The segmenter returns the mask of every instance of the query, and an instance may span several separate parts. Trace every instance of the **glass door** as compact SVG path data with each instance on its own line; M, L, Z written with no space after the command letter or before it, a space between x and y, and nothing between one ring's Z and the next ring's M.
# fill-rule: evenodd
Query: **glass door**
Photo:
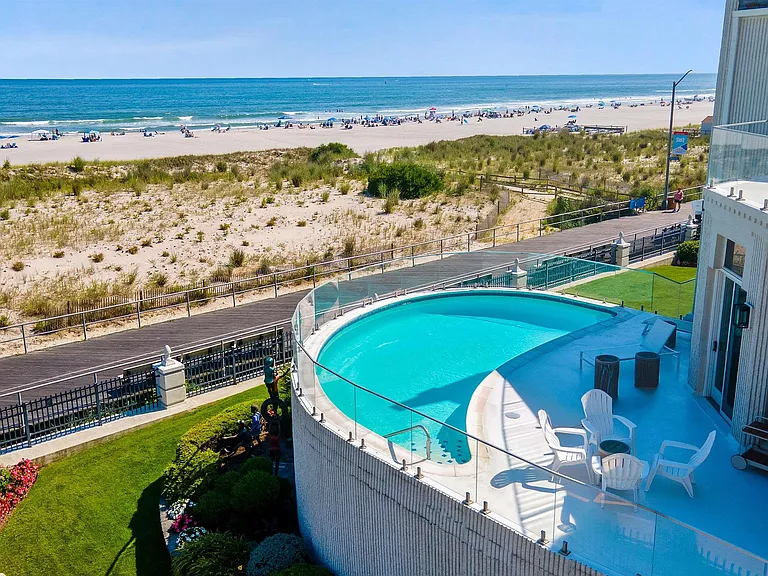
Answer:
M720 287L721 301L719 313L719 326L715 333L716 339L713 343L712 348L714 355L714 369L710 393L711 397L722 413L728 420L732 419L734 404L742 335L743 329L736 326L736 316L735 311L738 305L746 302L746 293L737 281L721 271Z

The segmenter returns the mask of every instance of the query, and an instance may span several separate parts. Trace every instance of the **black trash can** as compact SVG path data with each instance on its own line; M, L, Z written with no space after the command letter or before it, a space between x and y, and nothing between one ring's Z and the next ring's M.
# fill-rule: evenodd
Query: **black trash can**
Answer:
M658 388L660 372L660 357L658 353L641 351L636 353L635 358L635 388Z
M611 396L614 401L618 398L618 388L620 361L618 357L611 355L600 355L595 358L595 369L594 388L602 390Z

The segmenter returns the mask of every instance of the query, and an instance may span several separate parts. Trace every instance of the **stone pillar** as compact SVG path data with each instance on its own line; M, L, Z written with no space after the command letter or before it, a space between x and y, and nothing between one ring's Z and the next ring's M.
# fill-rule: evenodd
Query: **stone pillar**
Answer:
M523 289L527 287L527 271L519 267L519 259L515 258L514 262L508 273L511 275L510 287Z
M693 222L693 217L690 213L688 216L688 221L684 228L684 240L686 241L693 240L696 232L699 226Z
M629 257L631 245L627 242L625 240L622 232L620 232L617 240L612 244L612 264L623 267L629 266Z
M165 353L162 361L153 365L158 396L160 404L163 408L167 408L176 404L184 402L186 398L185 373L183 364L171 358L171 350L169 346L165 346Z

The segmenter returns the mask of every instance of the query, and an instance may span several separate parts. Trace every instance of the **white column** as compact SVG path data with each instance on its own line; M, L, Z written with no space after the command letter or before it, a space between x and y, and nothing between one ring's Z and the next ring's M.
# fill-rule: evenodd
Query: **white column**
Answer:
M509 272L511 276L511 287L515 288L519 288L523 289L527 287L527 271L519 267L519 259L515 258L514 262Z
M614 264L623 267L629 266L629 256L631 245L624 240L623 232L619 232L619 236L612 246L612 264Z
M162 361L153 365L158 396L161 406L165 408L184 402L186 398L185 375L184 364L171 358L171 349L166 345L164 357Z
M689 214L687 223L685 227L685 234L684 238L686 241L693 240L695 234L699 227L698 225L693 222L693 215Z

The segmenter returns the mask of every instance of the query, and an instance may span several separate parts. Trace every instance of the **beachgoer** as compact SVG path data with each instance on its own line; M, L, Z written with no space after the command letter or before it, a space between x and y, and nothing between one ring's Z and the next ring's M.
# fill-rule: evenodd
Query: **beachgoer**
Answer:
M255 439L260 448L261 446L262 420L262 416L258 410L257 404L256 406L255 404L251 406L251 426L250 433L253 439Z
M280 459L280 431L279 424L276 422L270 426L269 435L270 458L273 466L273 475L277 476L278 474Z
M679 189L675 192L674 199L676 205L674 211L674 212L678 212L680 211L683 199L683 194L682 189Z

